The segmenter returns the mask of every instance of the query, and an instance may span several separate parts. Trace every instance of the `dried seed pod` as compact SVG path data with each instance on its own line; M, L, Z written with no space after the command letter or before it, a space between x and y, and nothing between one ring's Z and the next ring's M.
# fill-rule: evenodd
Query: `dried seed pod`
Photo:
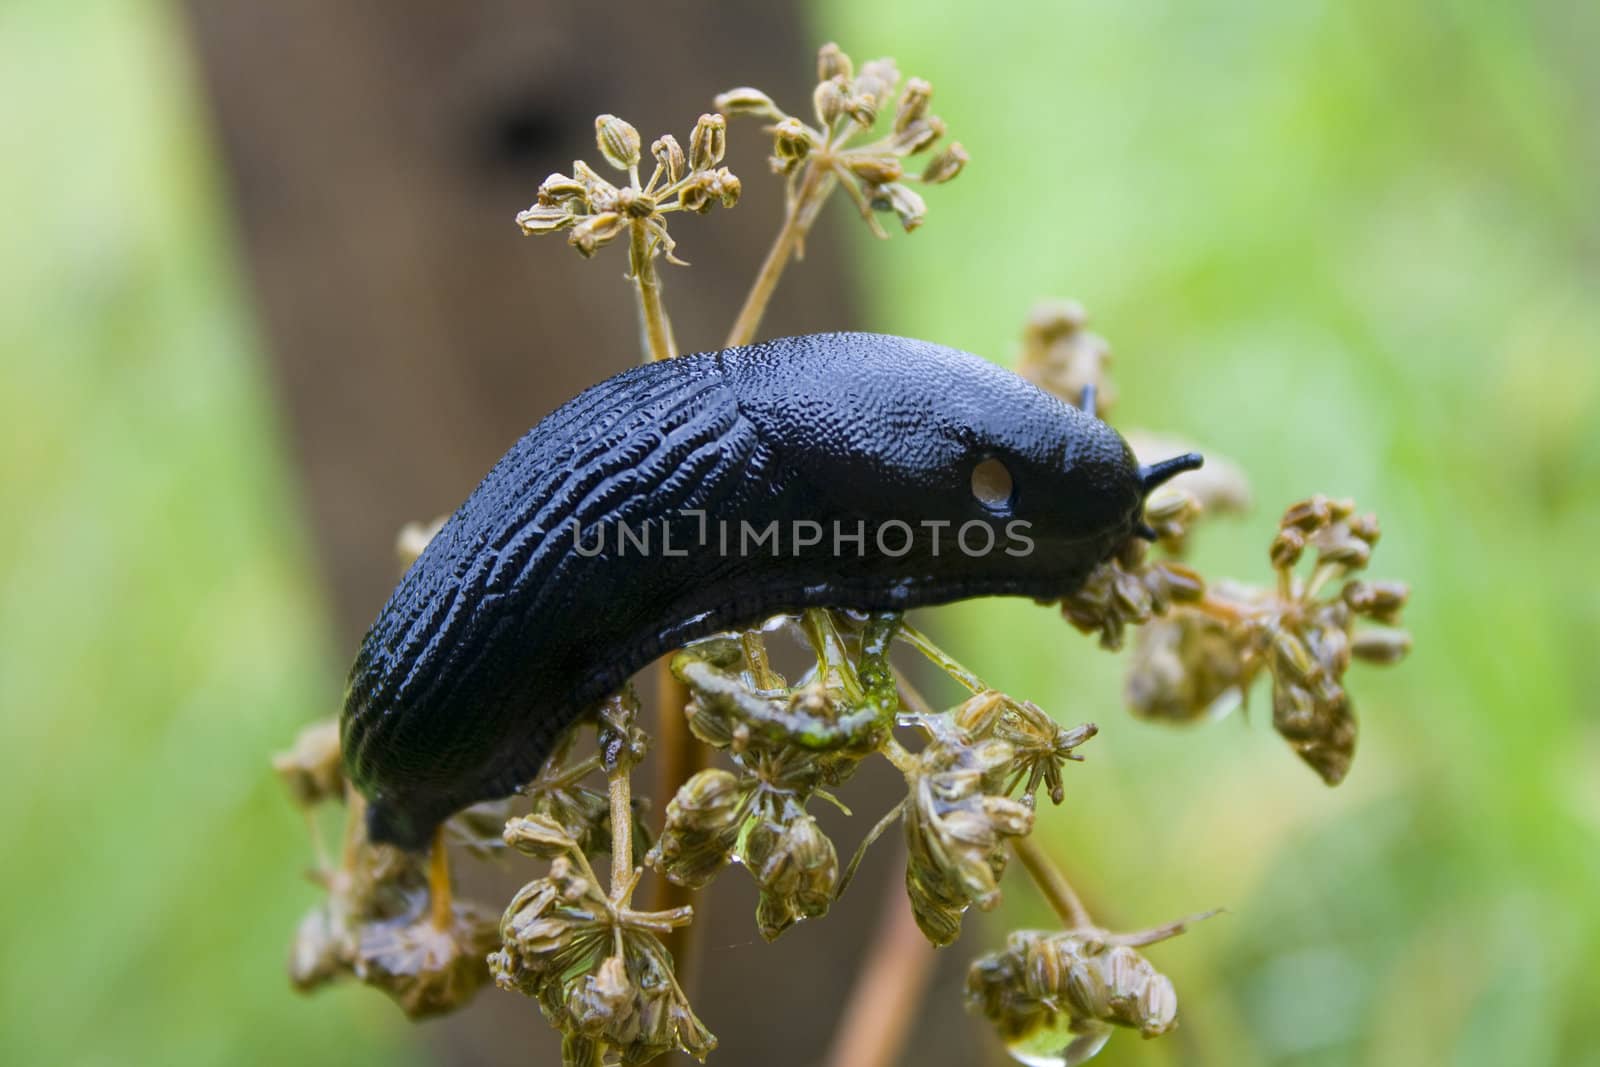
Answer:
M535 205L516 214L516 223L525 235L534 236L564 230L575 224L577 217L564 207L549 207L541 205Z
M921 179L928 184L943 184L958 176L970 160L970 156L960 142L950 144L946 149L930 160L922 172Z
M641 146L640 135L635 127L614 115L602 114L595 119L595 127L597 147L608 163L617 169L625 171L637 166L640 160Z
M626 226L626 222L622 215L615 212L607 212L586 218L575 226L569 236L569 243L586 257L593 256L598 249L613 240L622 233Z
M846 156L846 167L855 177L870 185L875 185L898 181L903 175L903 169L899 160L891 155Z
M344 781L338 723L334 719L311 725L300 731L290 751L274 755L272 762L273 770L289 789L295 803L305 809L328 800L343 797Z
M1340 596L1353 612L1385 625L1393 625L1398 622L1400 613L1409 598L1409 587L1403 583L1391 581L1354 580L1345 584Z
M853 81L853 86L858 97L867 97L871 99L874 111L879 110L890 100L901 77L894 60L888 57L881 57L865 63Z
M825 135L849 109L850 97L847 80L840 78L834 78L820 82L813 91L813 109ZM798 123L798 120L789 119L785 121Z
M503 834L505 842L511 847L524 854L538 858L551 859L578 848L578 844L568 829L555 819L545 814L535 814L510 819L506 822Z
M733 773L719 769L707 769L697 773L682 786L668 805L662 833L648 861L675 883L696 888L705 886L730 859L745 815L745 804L750 792Z
M1295 526L1287 526L1278 532L1269 548L1269 557L1274 568L1278 570L1287 570L1292 568L1300 561L1306 546L1306 538L1303 530Z
M690 169L695 171L712 169L723 160L726 149L726 118L719 114L703 114L699 119L692 133L688 152Z
M778 169L786 171L792 169L809 156L814 147L812 132L799 120L790 118L782 120L773 127L774 149L774 161Z
M1353 656L1366 662L1382 665L1396 664L1408 655L1413 643L1409 634L1403 630L1383 629L1379 630L1363 630L1356 633L1352 640L1350 649Z
M894 133L887 141L890 151L901 156L916 155L929 147L945 134L945 126L944 121L936 116L928 116L916 120L905 128Z
M665 134L653 141L651 148L652 155L665 171L669 184L675 184L681 180L687 172L687 158L679 142L670 134Z
M924 79L913 77L908 80L899 102L894 119L892 128L895 133L901 133L925 118L931 98L932 85Z
M875 209L895 213L907 233L915 229L925 221L926 206L921 196L900 182L892 182L874 188L870 194L870 202Z
M817 81L822 82L838 77L848 80L853 76L853 67L849 57L835 42L828 42L819 48L817 70Z
M558 173L553 173L542 182L537 192L537 204L541 206L561 206L576 200L581 201L587 194L587 188L581 180Z
M779 119L785 117L767 94L751 87L739 87L717 95L713 102L716 110L726 116L731 117L747 115Z

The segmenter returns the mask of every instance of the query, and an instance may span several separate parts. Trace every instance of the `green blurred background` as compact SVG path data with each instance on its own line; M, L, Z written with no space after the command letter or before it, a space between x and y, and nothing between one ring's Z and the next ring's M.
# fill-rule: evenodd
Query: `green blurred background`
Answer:
M1600 724L1594 713L1600 628L1600 208L1600 7L1580 3L1084 4L1029 3L941 9L909 0L822 1L794 62L831 37L860 59L887 52L936 85L936 107L975 160L958 182L931 192L928 226L882 245L849 230L870 328L909 333L1008 359L1035 296L1081 298L1116 348L1121 422L1180 433L1245 465L1259 510L1202 531L1201 569L1260 579L1277 509L1313 491L1356 497L1386 528L1371 573L1410 581L1416 653L1399 670L1354 669L1363 740L1349 781L1327 791L1256 715L1183 732L1137 723L1118 711L1119 666L1046 610L1011 603L964 606L936 616L952 650L992 682L1103 729L1071 776L1068 805L1042 820L1095 911L1108 922L1135 927L1221 904L1230 912L1150 954L1177 982L1185 1026L1159 1043L1118 1036L1098 1062L1600 1064ZM230 232L210 133L178 13L160 4L5 0L0 13L0 194L10 218L0 257L0 753L0 849L6 871L0 934L0 1062L366 1062L406 1057L412 1034L376 995L293 996L282 975L285 943L312 894L293 877L308 858L303 832L267 771L266 756L336 703L345 650L333 639ZM1040 919L1020 894L988 932ZM734 215L713 225L767 226L772 220Z

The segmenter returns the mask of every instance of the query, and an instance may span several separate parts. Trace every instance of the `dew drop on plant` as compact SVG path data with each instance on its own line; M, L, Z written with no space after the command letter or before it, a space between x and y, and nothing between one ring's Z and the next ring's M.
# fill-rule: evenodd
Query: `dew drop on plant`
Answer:
M1007 1052L1016 1061L1029 1067L1076 1067L1093 1058L1103 1047L1111 1035L1112 1029L1109 1025L1091 1020L1081 1020L1075 1024L1063 1014L1055 1024L1043 1026L1025 1037L1007 1045Z

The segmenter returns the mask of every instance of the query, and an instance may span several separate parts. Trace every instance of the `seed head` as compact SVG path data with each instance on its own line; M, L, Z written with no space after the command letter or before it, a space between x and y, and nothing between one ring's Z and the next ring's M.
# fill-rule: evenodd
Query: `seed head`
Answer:
M326 720L304 728L299 734L290 750L276 755L272 759L273 770L288 788L296 804L303 808L309 808L328 800L342 797L344 790L344 782L338 720Z
M1087 330L1088 314L1080 303L1068 300L1051 300L1034 305L1025 328L1017 370L1020 375L1075 407L1081 407L1084 389L1092 385L1096 391L1096 413L1104 416L1115 404L1117 392L1107 373L1111 357L1110 345L1100 336ZM940 162L941 155L930 164L930 169ZM965 161L964 150L960 154L962 165ZM949 151L959 150L959 145L953 145Z
M813 817L791 804L778 804L770 816L756 818L745 838L744 859L760 889L757 911L758 926L765 940L774 940L785 930L801 919L822 917L829 910L840 875L836 851L830 839L824 835Z
M961 914L973 904L986 911L1000 901L999 877L1007 861L1006 840L1031 832L1033 817L1031 806L1004 796L1005 784L1011 772L1014 749L998 738L969 745L963 737L934 738L917 756L915 768L906 776L910 790L905 811L905 835L908 849L907 888L917 923L933 944L949 944L959 932Z
M1093 1033L1096 1024L1135 1029L1147 1038L1169 1033L1176 1025L1177 1000L1172 982L1129 944L1112 944L1094 933L1031 931L1016 931L1008 937L1006 950L982 956L969 967L965 997L969 1010L988 1018L1004 1041L1015 1044L1040 1031L1067 1023L1071 1033Z
M966 151L956 143L927 163L914 168L903 161L933 147L945 134L945 123L928 110L933 87L921 78L910 78L897 96L901 77L892 58L871 60L856 73L848 57L833 44L819 52L818 77L812 100L815 127L784 112L766 96L747 89L731 90L717 98L717 105L730 104L730 113L757 114L775 120L767 129L774 137L771 168L788 179L791 210L802 226L809 226L823 200L836 186L844 188L875 235L888 236L873 213L894 213L907 233L922 224L927 205L906 183L940 184L956 178L969 159ZM879 115L892 108L893 119L886 134L869 141ZM797 202L801 188L811 193L804 204ZM811 177L802 184L802 173Z
M667 807L665 827L647 861L677 884L698 888L707 885L721 868L729 862L747 813L746 806L751 791L734 773L719 769L708 769L699 772L681 787Z

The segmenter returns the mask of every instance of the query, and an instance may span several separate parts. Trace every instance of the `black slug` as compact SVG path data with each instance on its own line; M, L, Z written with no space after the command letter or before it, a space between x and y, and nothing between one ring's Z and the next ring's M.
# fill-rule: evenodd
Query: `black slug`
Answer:
M541 421L500 460L409 569L367 634L350 673L341 728L350 779L368 798L372 839L420 849L443 818L472 803L509 794L533 778L562 730L655 658L693 639L815 605L883 612L995 594L1058 599L1141 528L1144 495L1174 473L1200 465L1196 454L1141 468L1123 439L1106 424L975 355L897 336L843 333L794 337L640 366L592 387Z

